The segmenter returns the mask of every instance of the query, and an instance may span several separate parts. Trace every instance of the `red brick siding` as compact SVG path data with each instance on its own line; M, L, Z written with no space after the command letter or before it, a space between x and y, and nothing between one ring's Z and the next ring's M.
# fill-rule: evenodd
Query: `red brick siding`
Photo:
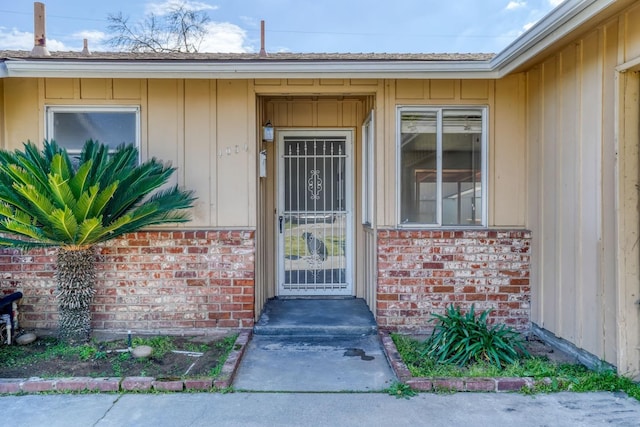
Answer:
M153 231L133 233L99 246L98 252L96 293L92 307L94 330L170 331L175 330L251 327L253 323L255 247L253 231ZM55 250L33 250L24 255L16 249L2 249L0 253L0 292L5 293L18 289L24 293L20 317L23 328L57 328L57 311L53 274L55 267Z
M520 330L527 330L530 324L530 231L467 230L461 231L397 230L379 230L378 237L377 323L381 328L409 332L427 331L432 328L431 313L442 313L452 303L466 310L475 304L476 311L492 308L491 322L505 323Z

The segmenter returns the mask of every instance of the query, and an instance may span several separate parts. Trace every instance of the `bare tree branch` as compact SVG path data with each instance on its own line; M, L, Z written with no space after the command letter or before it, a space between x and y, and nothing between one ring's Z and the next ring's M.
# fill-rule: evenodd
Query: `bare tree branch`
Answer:
M193 10L183 3L173 5L168 14L159 17L151 13L141 23L130 24L129 19L120 12L108 16L109 25L108 30L114 35L106 42L112 47L118 50L133 52L183 52L190 53L198 51L202 42L207 34L207 24L211 21L205 10Z

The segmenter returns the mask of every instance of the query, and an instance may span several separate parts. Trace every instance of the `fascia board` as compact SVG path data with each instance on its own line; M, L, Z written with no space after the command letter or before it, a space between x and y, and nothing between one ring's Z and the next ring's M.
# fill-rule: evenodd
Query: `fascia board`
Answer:
M488 79L504 77L554 44L586 22L617 2L617 0L566 0L490 61L364 61L360 62L336 61L311 61L289 62L285 61L245 62L208 62L199 63L177 62L152 63L137 61L112 62L104 61L6 60L0 67L0 77L43 77L142 78L223 78L227 79L256 78L409 78L455 78Z
M497 71L500 77L505 76L524 63L538 55L550 46L578 28L581 24L594 17L618 0L566 0L552 12L539 21L529 30L499 53L490 61L491 69Z
M130 78L219 78L232 79L261 78L457 78L496 78L495 74L487 61L365 61L359 62L337 61L311 61L289 62L284 61L246 62L166 62L154 63L134 61L113 62L103 61L54 61L49 60L11 60L6 62L9 77L18 77Z

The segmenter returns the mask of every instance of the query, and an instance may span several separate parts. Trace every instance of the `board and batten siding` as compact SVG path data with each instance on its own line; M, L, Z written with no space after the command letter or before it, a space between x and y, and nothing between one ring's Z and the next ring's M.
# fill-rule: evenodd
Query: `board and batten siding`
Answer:
M526 72L528 161L528 198L527 225L532 231L532 322L602 359L617 366L621 373L640 374L638 348L640 335L637 302L639 293L638 272L638 147L638 70L615 71L618 66L640 58L640 5L635 5L568 44Z
M477 105L489 107L489 225L493 227L523 227L525 222L525 147L522 134L524 127L524 77L519 74L499 80L324 80L320 79L276 80L74 79L32 79L14 78L4 79L4 123L2 147L18 149L25 140L41 142L45 135L44 110L45 105L139 105L141 109L141 151L144 158L155 156L178 167L175 182L196 191L198 199L189 228L256 226L256 191L257 115L256 96L292 96L296 102L286 118L278 116L283 112L272 111L276 122L286 119L286 127L319 127L346 126L360 129L361 123L344 120L351 112L331 102L296 99L309 94L369 96L376 111L377 169L377 225L395 226L396 107L400 105ZM344 116L338 124L334 118L338 114ZM358 111L360 120L368 112Z
M4 123L2 135L2 147L10 149L20 148L25 141L41 142L45 136L44 108L48 105L133 105L141 107L141 153L143 158L156 157L177 167L172 182L194 191L198 198L192 213L193 220L182 227L191 228L230 227L256 227L256 179L255 154L256 148L255 103L251 95L251 80L102 79L32 79L12 78L4 80L4 106Z

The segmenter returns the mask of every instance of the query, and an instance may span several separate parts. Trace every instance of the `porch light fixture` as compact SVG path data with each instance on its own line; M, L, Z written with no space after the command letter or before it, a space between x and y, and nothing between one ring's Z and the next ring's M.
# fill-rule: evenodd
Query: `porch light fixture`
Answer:
M263 127L263 138L262 138L264 142L273 142L274 138L274 130L273 126L269 120L268 120L264 126Z

